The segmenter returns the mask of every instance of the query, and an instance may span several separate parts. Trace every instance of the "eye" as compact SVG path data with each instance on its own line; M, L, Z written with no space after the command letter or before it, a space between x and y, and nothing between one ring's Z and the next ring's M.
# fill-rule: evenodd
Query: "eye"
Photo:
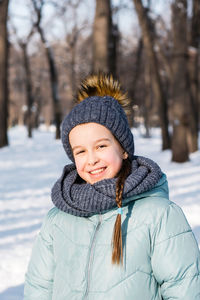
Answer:
M107 145L105 144L101 144L96 147L99 149L101 149L107 147Z
M84 150L80 150L76 152L75 151L74 155L78 155L81 154L85 152Z

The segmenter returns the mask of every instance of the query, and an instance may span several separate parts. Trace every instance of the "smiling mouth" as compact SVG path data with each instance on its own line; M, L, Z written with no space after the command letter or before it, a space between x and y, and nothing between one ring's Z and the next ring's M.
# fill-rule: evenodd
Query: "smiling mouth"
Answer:
M92 171L88 172L93 175L97 175L103 172L106 168L107 167L105 167Z

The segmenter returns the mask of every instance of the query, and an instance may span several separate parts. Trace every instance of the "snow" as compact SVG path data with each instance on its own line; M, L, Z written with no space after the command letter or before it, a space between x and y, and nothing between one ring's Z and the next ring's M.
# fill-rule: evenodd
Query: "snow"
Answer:
M33 139L28 139L25 127L13 127L9 132L10 146L0 149L0 259L0 300L19 300L23 299L23 288L24 276L30 256L33 242L41 226L42 220L49 209L53 206L50 196L51 188L54 183L61 174L64 164L70 163L62 147L61 142L54 139L54 127L47 131L44 126L33 132ZM200 183L199 179L200 169L200 150L190 156L190 161L183 164L171 163L171 151L161 151L161 142L159 129L152 130L152 138L148 139L142 137L141 130L133 129L135 141L136 155L140 155L148 157L156 161L161 167L168 177L170 192L170 199L181 206L192 228L200 247Z

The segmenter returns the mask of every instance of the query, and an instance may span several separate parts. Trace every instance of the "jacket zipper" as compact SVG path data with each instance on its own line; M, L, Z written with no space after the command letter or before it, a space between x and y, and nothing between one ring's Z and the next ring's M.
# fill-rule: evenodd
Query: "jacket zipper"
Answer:
M95 230L92 240L91 244L89 257L87 267L87 282L85 294L83 298L83 300L86 300L89 292L90 279L90 275L91 271L93 258L94 254L94 249L96 237L100 227L102 221L102 217L100 213L99 217L99 221L95 229Z

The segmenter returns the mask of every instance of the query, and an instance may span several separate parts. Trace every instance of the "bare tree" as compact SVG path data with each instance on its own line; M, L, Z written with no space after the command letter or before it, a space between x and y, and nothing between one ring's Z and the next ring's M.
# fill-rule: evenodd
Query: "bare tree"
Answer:
M111 73L115 75L116 71L116 59L114 62L113 60L116 56L116 36L117 28L113 26L112 20L112 16L111 5L110 0L96 0L96 9L94 22L93 29L93 67L92 65L93 72L97 72L102 71L106 73Z
M145 134L143 135L147 138L151 137L150 136L150 120L149 115L150 117L151 101L151 96L152 92L151 87L151 71L149 61L147 61L145 62L144 71L145 89L145 93L143 110L144 120Z
M7 129L8 125L8 43L7 22L8 8L9 0L1 0L0 3L0 147L4 147L4 146L8 145Z
M172 23L173 45L172 75L172 87L173 109L173 126L172 149L172 160L178 162L186 162L189 158L189 151L187 141L187 133L189 126L189 112L190 108L188 88L187 79L187 35L186 37L187 29L187 0L175 0L171 7L172 9Z
M20 44L22 50L23 56L24 65L25 73L25 78L26 96L27 108L26 121L28 128L28 137L30 138L32 137L32 133L33 121L32 115L33 97L32 89L31 76L31 71L28 54L27 50L28 42L31 36L30 33L27 40L21 43Z
M67 4L69 5L72 16L71 25L73 21L73 25L71 31L67 34L66 35L66 51L69 58L69 64L70 66L68 72L69 70L69 77L71 93L71 99L70 104L68 107L69 110L71 110L74 104L74 95L76 95L77 89L77 76L76 71L77 57L77 45L81 32L84 28L86 24L82 24L82 25L78 24L78 17L77 12L78 8L80 5L81 0L76 0L75 2L73 1Z
M154 47L155 46L154 41L155 32L154 30L153 23L148 14L148 10L143 5L141 0L133 0L138 17L140 26L142 31L142 36L147 55L149 60L152 76L152 86L153 90L157 103L160 120L160 124L162 132L162 150L170 148L170 139L168 129L167 101L163 88L159 71L159 67L157 58Z
M20 125L24 125L24 109L25 99L24 72L23 61L21 53L19 47L15 47L15 46L14 42L10 44L9 55L9 117L8 122L9 120L9 126L12 126L17 124ZM10 32L10 37L12 38L14 33L11 29ZM9 19L11 25L11 18L10 20Z
M60 139L60 134L61 114L61 108L59 95L58 88L58 78L56 66L52 48L48 42L45 36L44 31L41 25L43 5L44 7L45 1L46 0L35 1L37 0L31 0L36 14L37 18L35 25L40 36L46 52L46 55L49 67L50 77L50 82L52 95L54 111L54 116L56 127L56 139Z
M25 76L24 81L25 81L26 101L27 108L26 115L26 121L25 119L28 129L28 137L31 138L32 136L33 119L32 112L33 105L34 99L32 90L31 71L30 63L29 58L28 51L27 51L29 43L34 33L34 27L32 23L32 28L29 33L27 37L22 39L17 36L17 31L13 24L12 23L13 32L14 32L19 45L22 51L23 63L24 70L25 72Z
M175 60L180 58L182 54L184 63L188 63L183 67L184 73L184 82L186 82L186 88L185 86L186 93L185 97L188 97L187 103L188 107L187 112L188 126L184 128L187 132L187 144L189 153L198 150L198 54L200 22L200 1L194 1L193 12L190 23L190 18L185 14L180 20L178 12L174 9L173 19L175 19L172 23L173 25L170 31L166 27L165 23L161 17L157 18L157 23L158 23L162 33L165 32L164 38L163 36L157 37L156 43L159 49L159 58L165 69L165 84L167 87L167 94L170 99L174 100L174 89L177 90L174 84L174 78ZM174 101L170 101L172 102L170 113L170 116L173 123L175 116L173 112L174 105ZM177 44L180 43L180 38L182 39L181 43L185 45L181 50L181 46L177 49ZM184 6L180 3L174 2L175 7ZM178 26L178 21L176 22L175 12L177 14L180 23ZM178 31L182 33L181 36L179 33L175 34L174 31ZM178 42L175 37L175 35L179 37ZM191 27L187 25L191 23ZM188 41L190 46L188 48ZM183 21L183 27L181 24ZM188 35L188 29L190 30ZM182 68L181 65L178 67Z
M199 111L200 106L199 91L199 58L200 36L200 1L196 0L191 1L193 4L190 35L189 44L189 62L188 60L189 77L188 88L190 93L191 107L193 112L191 116L192 116L190 124L190 130L188 136L188 142L189 152L193 152L198 150L198 133Z
M140 38L138 42L138 44L135 55L134 55L136 59L135 60L134 67L134 71L131 67L131 90L129 91L131 102L130 107L131 105L131 110L133 110L133 108L136 103L135 104L136 98L135 100L136 95L136 91L138 82L140 78L142 61L143 49L143 40ZM130 125L131 127L135 125L134 122L133 114L131 114L129 120Z

